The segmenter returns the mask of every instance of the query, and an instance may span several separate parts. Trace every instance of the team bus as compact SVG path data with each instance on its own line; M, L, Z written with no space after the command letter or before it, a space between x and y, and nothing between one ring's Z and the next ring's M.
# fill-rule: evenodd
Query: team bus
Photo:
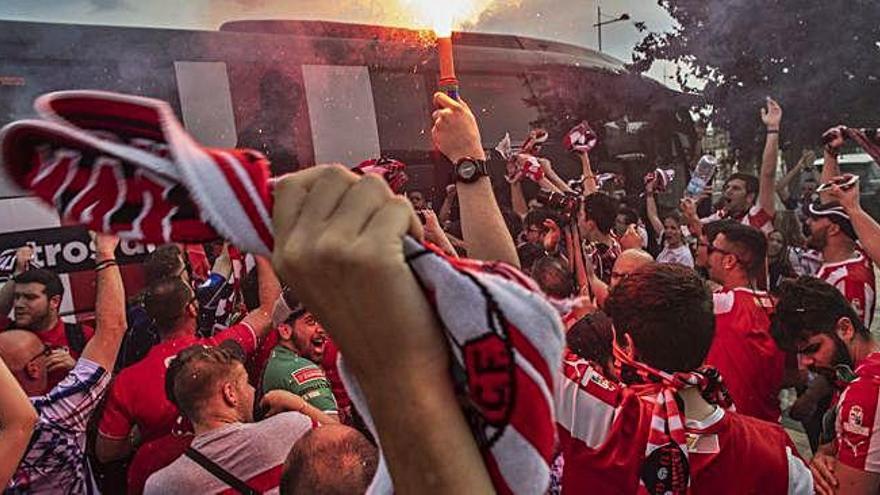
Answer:
M212 31L97 26L0 21L0 123L33 116L32 101L41 93L70 89L96 89L148 96L169 101L191 134L204 145L220 147L250 147L267 154L277 175L316 163L342 163L350 166L381 155L407 162L411 188L439 202L450 172L434 152L430 133L431 97L437 86L438 64L431 39L423 31L319 21L231 21ZM458 33L454 37L456 62L463 95L477 114L486 150L492 150L507 132L515 142L524 140L532 126L549 129L551 137L545 151L564 177L578 175L578 163L562 150L561 139L570 126L587 119L602 137L594 158L600 169L622 172L631 186L639 183L645 171L659 165L675 169L684 177L696 142L688 110L694 103L692 97L671 91L655 81L628 72L621 61L587 48L518 36ZM0 187L0 269L9 269L12 250L29 243L34 245L39 263L60 273L68 291L61 310L69 314L89 312L94 300L92 265L87 234L80 228L64 225L56 214L4 181ZM125 269L127 287L130 292L138 285L137 265L149 248L124 242L120 253L130 265ZM492 167L502 201L505 196L504 165Z

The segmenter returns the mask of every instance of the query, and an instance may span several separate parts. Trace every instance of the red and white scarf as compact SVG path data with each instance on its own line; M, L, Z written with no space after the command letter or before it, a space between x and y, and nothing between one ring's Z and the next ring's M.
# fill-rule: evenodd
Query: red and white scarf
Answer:
M717 370L711 367L706 367L690 372L667 373L633 359L617 346L616 340L613 346L614 357L622 366L622 377L629 385L648 385L650 393L656 393L652 415L651 426L645 452L645 459L641 468L639 493L643 495L658 493L677 495L686 495L690 483L687 440L685 427L686 417L676 401L676 393L682 389L696 387L707 402L729 410L733 410L733 402Z
M106 93L76 91L49 94L39 99L36 107L45 120L18 121L0 130L1 168L14 182L61 211L66 220L142 242L204 242L222 237L247 252L268 256L272 250L272 196L266 159L249 150L214 150L202 147L186 134L167 104L158 100ZM411 239L405 239L406 259L440 318L450 346L454 377L462 406L497 493L542 494L548 488L555 437L553 390L565 340L559 314L547 301L532 280L504 264L451 259ZM345 370L343 358L340 369L353 401L371 425L370 414L356 381ZM370 493L390 493L394 487L382 460Z

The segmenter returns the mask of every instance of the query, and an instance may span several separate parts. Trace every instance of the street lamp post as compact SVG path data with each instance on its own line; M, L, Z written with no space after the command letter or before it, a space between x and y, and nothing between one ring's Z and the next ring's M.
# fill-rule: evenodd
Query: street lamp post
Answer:
M597 23L592 26L598 28L598 48L601 53L603 51L602 34L602 26L622 21L626 21L630 19L630 15L628 13L624 13L617 17L614 17L609 20L603 21L602 19L603 15L601 9L601 5L597 3ZM605 17L611 17L610 15Z

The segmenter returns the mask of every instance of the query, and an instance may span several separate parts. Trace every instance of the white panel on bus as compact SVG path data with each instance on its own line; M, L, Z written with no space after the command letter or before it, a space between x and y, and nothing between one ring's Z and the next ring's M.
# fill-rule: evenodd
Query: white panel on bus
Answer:
M40 229L55 228L61 225L60 219L56 210L46 205L35 197L21 197L0 199L0 234L22 231Z
M223 148L232 148L236 146L237 136L231 95L226 64L222 62L198 62L176 61L175 69L183 120L188 132L200 143L207 146Z
M367 67L359 66L343 66L303 65L303 73L309 112L315 158L317 163L341 163L350 167L356 165L365 160L378 157L380 153L380 145L370 75Z

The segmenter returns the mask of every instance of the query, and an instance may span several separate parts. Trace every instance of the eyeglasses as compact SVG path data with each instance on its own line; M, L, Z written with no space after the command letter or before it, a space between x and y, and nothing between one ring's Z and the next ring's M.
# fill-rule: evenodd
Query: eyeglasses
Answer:
M707 252L710 256L714 252L718 252L724 255L732 255L738 259L738 256L732 252L716 246L713 244L706 244Z

